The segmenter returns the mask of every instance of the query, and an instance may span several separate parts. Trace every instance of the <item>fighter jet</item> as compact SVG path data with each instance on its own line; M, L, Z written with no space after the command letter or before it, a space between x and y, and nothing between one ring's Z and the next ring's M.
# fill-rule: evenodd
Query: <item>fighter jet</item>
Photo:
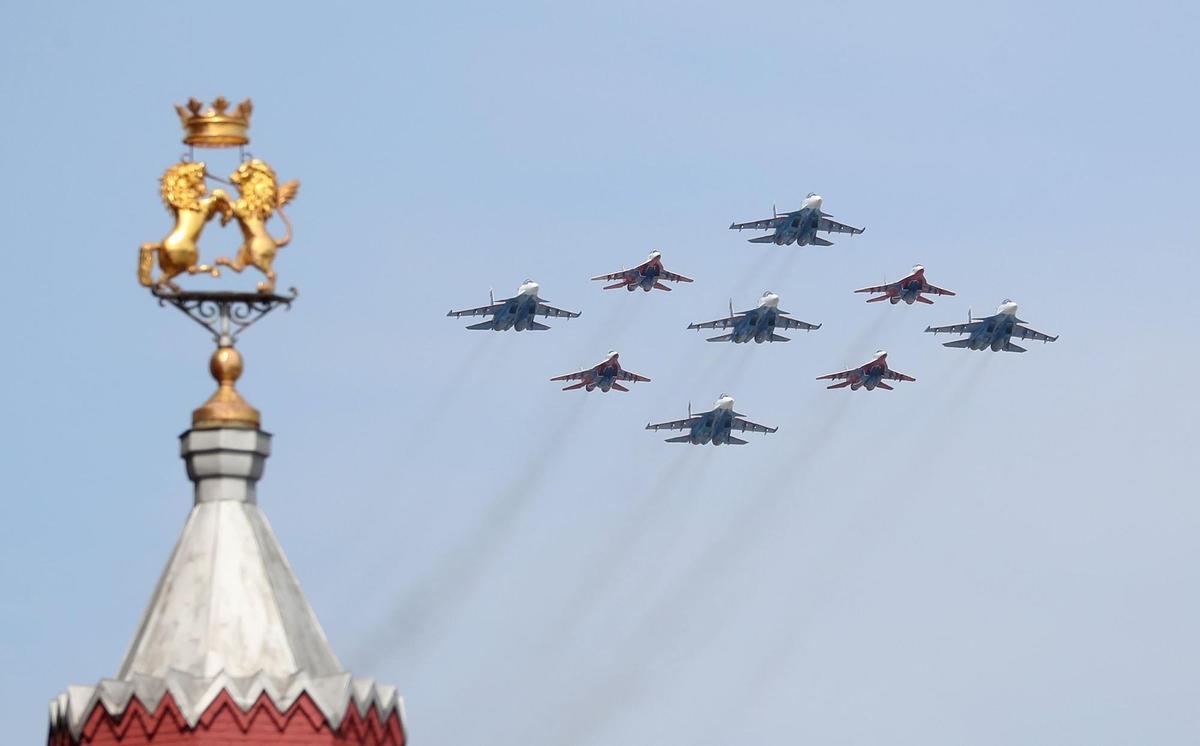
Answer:
M734 399L723 392L717 400L713 410L693 415L689 404L687 419L647 425L646 430L688 430L689 434L665 439L671 443L689 443L695 445L703 445L709 443L715 446L726 444L742 445L748 442L732 435L732 431L770 433L776 432L778 427L768 427L745 420L742 415L733 410Z
M619 382L650 382L649 378L623 369L618 361L619 355L616 351L610 351L605 360L590 368L578 372L561 375L550 379L552 381L566 381L577 380L581 382L563 387L564 391L584 388L589 392L597 388L604 392L614 389L624 392L630 391Z
M884 293L877 297L869 298L866 302L870 303L888 300L894 305L902 301L909 305L918 302L932 305L933 301L923 296L923 294L954 296L954 292L931 285L926 281L924 274L925 268L921 265L915 265L909 275L897 281L878 286L863 288L853 291L857 293Z
M490 305L466 310L448 312L447 316L459 318L465 316L492 316L490 320L467 326L466 329L501 331L512 329L517 331L530 330L549 330L549 326L540 323L535 320L535 316L571 318L580 317L580 312L572 312L550 306L537 295L539 288L538 283L527 279L519 288L516 296L496 302L494 297L490 297Z
M852 391L864 387L869 391L878 388L893 390L893 386L889 385L885 380L903 381L916 381L913 377L889 369L886 362L887 352L880 349L871 361L859 367L818 377L817 380L839 380L843 382L830 385L828 389L843 388L849 386Z
M938 327L927 327L925 331L933 333L968 334L967 338L944 343L948 347L982 350L989 348L993 351L1025 352L1026 349L1010 342L1012 337L1037 341L1052 342L1057 340L1059 336L1050 336L1036 331L1024 326L1025 322L1016 316L1017 304L1009 299L1005 299L998 307L994 315L982 318L973 318L969 311L967 323Z
M821 328L819 323L815 325L790 318L787 312L778 309L779 295L767 290L761 297L755 309L735 313L730 301L730 317L707 322L690 324L688 329L721 329L734 328L731 333L708 338L708 342L718 342L731 341L735 343L744 343L752 340L756 343L790 341L790 339L774 333L776 329L798 329L808 331Z
M753 243L773 243L777 245L789 245L795 242L799 247L810 244L830 247L833 243L816 235L818 231L838 233L861 234L865 229L852 227L832 220L830 214L821 211L822 197L810 192L799 210L779 214L773 209L773 218L743 223L732 223L729 229L744 230L772 230L772 234L749 239Z
M673 290L662 282L665 281L692 283L692 279L681 275L663 270L660 251L652 251L645 262L629 270L593 277L592 280L618 280L618 282L604 287L604 290L615 289L623 287L631 292L640 287L643 291L648 292L655 288L666 291Z

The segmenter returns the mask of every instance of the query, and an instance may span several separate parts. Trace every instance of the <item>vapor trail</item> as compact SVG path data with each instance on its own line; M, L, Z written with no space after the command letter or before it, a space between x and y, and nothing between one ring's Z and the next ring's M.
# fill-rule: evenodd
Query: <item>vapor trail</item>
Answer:
M569 435L583 412L588 397L576 397L557 424L546 432L539 446L523 451L525 461L515 477L511 479L490 505L479 522L457 548L447 554L409 590L396 600L392 612L366 638L356 651L355 660L376 660L396 652L409 662L419 659L423 651L430 647L429 637L453 615L460 603L472 594L491 562L508 541L519 520L537 495L543 479L570 441Z
M447 419L446 414L451 408L454 400L461 391L468 379L480 366L480 362L494 351L496 333L483 332L483 339L475 339L468 355L455 369L454 373L444 381L432 397L422 399L426 404L424 421L429 424L419 431L415 427L408 431L409 450L417 450L423 446L435 442L442 425Z
M632 509L605 538L599 552L591 563L591 570L580 579L576 592L565 606L563 616L551 627L562 644L570 637L596 603L614 583L620 574L618 568L645 536L647 526L655 522L657 516L674 507L671 497L680 492L686 493L690 490L670 489L695 474L697 458L703 463L707 454L698 453L698 448L688 445L658 444L676 451L675 455L663 465L655 479L633 504Z

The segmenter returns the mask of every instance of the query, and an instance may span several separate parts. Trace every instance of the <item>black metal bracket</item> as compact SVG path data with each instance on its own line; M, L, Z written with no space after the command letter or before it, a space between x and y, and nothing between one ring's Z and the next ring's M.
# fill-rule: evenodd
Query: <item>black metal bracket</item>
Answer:
M231 346L241 333L281 305L289 310L293 301L299 296L295 287L289 289L288 295L282 295L227 291L209 292L187 291L176 292L152 291L160 306L171 305L177 308L209 331L219 346Z

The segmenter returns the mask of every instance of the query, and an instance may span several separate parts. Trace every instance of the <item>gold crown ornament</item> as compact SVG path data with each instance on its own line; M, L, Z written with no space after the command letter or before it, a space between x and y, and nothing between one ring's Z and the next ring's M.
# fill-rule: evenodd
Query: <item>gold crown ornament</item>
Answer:
M190 146L206 148L220 148L246 145L249 141L248 132L252 110L252 102L247 98L230 111L230 102L223 97L217 97L208 110L204 112L202 102L194 98L189 99L186 107L175 105L185 132L183 142Z

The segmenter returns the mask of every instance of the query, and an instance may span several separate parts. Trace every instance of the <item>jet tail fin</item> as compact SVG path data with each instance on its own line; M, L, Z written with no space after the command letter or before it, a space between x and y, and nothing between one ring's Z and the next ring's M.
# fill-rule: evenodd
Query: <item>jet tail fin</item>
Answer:
M943 346L957 348L968 348L970 340L968 339L961 339L953 341L944 343L943 342Z
M712 337L707 339L707 341L712 342L720 342L731 341L734 335L731 333Z
M890 296L886 295L870 298L865 302L869 303L878 302L888 300Z
M749 442L731 435L727 437L726 442L727 444L738 445L744 445Z
M611 387L616 390L624 392L628 392L629 390L628 388L619 383L614 382Z
M876 384L877 388L888 390L894 390L894 387L892 385L882 382Z
M549 330L551 327L541 323L533 321L530 321L528 328L530 330L536 330L540 331Z
M810 242L812 245L823 246L830 246L834 245L833 242L815 235Z
M932 300L922 295L919 295L916 297L916 301L921 303L928 304L933 304Z
M562 389L563 391L576 390L582 388L586 386L586 382L581 382L576 384L567 386Z
M827 386L827 389L837 389L844 388L851 385L851 381L845 381L843 382L834 384Z
M665 442L672 443L691 443L691 435L683 435L679 436L665 439Z
M655 282L654 288L666 291L670 291L673 289L660 282Z
M1015 344L1010 341L1005 346L1003 349L1004 351L1013 352L1025 352L1027 348L1024 348Z
M626 286L628 283L623 280L622 281L609 285L603 287L602 290L614 289L618 289Z
M473 330L493 330L493 323L494 322L490 321L483 322L467 326L466 329Z
M791 339L774 333L772 333L770 338L770 342L787 342Z
M762 236L748 240L748 242L755 243L774 243L775 239L774 235L765 235L767 236Z

